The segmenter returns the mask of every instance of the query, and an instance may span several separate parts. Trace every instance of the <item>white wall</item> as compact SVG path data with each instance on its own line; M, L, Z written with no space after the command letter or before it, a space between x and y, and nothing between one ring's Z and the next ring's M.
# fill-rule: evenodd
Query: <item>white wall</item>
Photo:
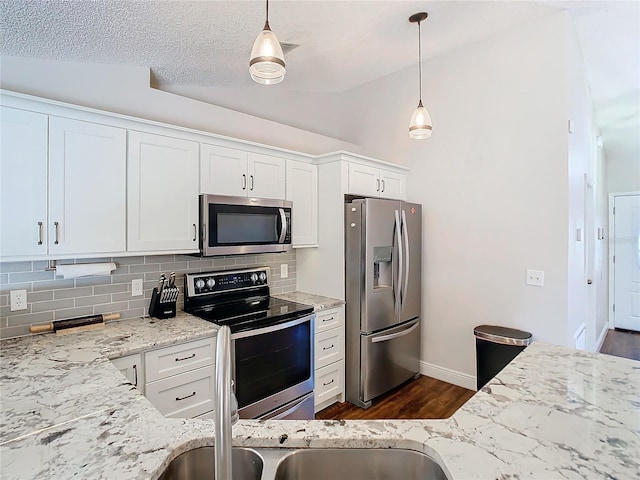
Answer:
M357 136L369 155L406 164L412 169L408 182L408 199L423 204L424 239L423 270L423 360L428 368L461 374L460 383L467 384L475 369L474 325L495 324L530 330L535 339L558 344L567 344L568 234L567 96L566 92L565 39L568 18L563 14L551 16L508 33L493 37L424 63L423 101L432 115L434 130L431 140L415 141L408 139L408 122L417 102L416 69L412 68L380 80L351 93L351 111L364 113ZM545 287L525 286L526 268L545 270Z
M0 88L70 103L153 120L312 154L320 154L342 149L359 152L361 148L356 145L279 123L177 95L150 88L149 69L144 67L92 64L2 56L0 60ZM296 104L291 102L289 107L295 110Z
M607 154L607 191L610 193L633 192L640 191L640 158L636 158L626 155L619 155L621 156ZM636 134L640 142L640 128L638 128Z

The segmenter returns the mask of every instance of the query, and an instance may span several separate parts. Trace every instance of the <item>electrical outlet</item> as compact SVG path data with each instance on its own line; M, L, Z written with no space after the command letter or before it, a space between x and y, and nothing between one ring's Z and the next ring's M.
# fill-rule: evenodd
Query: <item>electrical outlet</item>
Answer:
M281 264L280 275L281 279L287 278L288 276L288 264Z
M10 311L27 310L27 293L26 288L22 290L15 290L10 292Z
M527 269L526 274L526 284L536 286L544 286L544 271L531 270Z
M141 279L135 279L133 280L132 281L132 296L142 296L143 294L143 280Z

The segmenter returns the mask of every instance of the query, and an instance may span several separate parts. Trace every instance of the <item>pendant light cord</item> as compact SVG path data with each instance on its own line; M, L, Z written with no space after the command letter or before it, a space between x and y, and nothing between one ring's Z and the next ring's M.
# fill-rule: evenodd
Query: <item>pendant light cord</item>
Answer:
M419 84L420 100L420 104L422 104L422 75L421 54L421 23L419 20L418 24L419 34Z
M269 22L268 20L269 8L269 4L268 0L266 0L266 18L264 30L270 30Z

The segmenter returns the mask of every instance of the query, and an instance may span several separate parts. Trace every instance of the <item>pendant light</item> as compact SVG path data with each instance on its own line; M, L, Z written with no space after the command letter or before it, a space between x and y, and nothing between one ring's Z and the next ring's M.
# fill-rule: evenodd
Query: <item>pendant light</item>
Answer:
M286 72L285 67L284 55L280 44L276 36L270 29L268 18L268 0L266 0L266 20L263 30L257 37L254 43L251 54L249 68L252 79L258 83L269 85L280 83L284 78Z
M418 23L419 41L419 72L420 98L419 103L411 118L409 129L409 136L413 139L425 139L431 137L432 129L432 124L430 116L428 112L424 107L422 103L422 69L421 46L421 38L420 23L429 16L426 12L417 13L408 18L411 23Z

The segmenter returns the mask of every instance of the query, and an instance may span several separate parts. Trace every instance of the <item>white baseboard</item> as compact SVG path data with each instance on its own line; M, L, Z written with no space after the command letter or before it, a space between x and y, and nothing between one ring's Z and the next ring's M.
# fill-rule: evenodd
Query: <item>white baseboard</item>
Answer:
M609 322L605 323L596 343L596 352L600 352L600 348L601 349L606 336L609 330L609 325L608 323Z
M477 384L476 377L443 367L422 361L420 363L420 373L424 375L471 390L476 391Z

